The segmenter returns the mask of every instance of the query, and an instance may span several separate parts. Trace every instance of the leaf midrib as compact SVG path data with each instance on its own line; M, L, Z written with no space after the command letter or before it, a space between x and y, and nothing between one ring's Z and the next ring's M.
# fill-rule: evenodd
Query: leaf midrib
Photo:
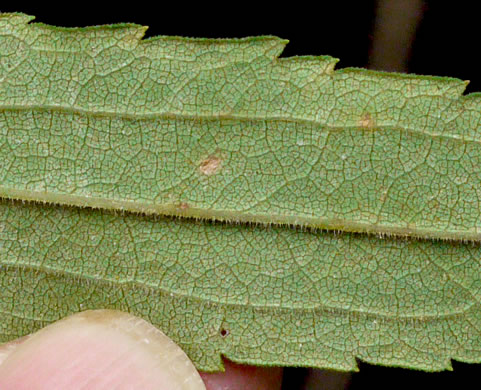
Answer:
M384 225L377 225L370 223L362 223L339 219L328 218L291 216L268 214L253 214L229 210L216 210L192 207L184 210L176 203L157 204L98 197L61 194L46 191L42 192L0 186L0 197L13 200L42 202L54 205L59 205L81 207L87 207L95 209L125 211L147 215L160 215L182 217L200 220L209 220L223 222L248 223L260 223L264 225L285 226L299 226L322 230L329 230L380 235L381 236L408 237L416 239L437 239L454 241L475 242L481 241L481 233L474 233L463 231L441 231L437 230L406 227L391 227Z

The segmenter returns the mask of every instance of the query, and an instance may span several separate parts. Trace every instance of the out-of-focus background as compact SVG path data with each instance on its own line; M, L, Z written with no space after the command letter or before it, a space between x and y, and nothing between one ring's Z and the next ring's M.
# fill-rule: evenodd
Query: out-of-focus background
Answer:
M466 93L481 91L481 16L477 10L478 2L461 0L447 2L439 0L389 0L319 1L306 4L300 1L276 2L275 6L262 2L225 2L218 4L204 1L193 4L183 1L131 2L127 5L111 4L107 7L101 1L93 2L74 0L61 5L40 1L35 7L18 1L0 1L0 12L17 11L35 15L38 22L67 27L129 22L150 26L146 36L165 35L176 35L196 37L241 37L257 35L275 35L291 40L282 56L309 55L330 55L341 59L336 68L353 67L368 67L374 69L430 75L449 76L471 81ZM476 378L481 376L481 365L465 364L453 361L453 372L429 373L399 368L378 367L359 361L359 373L349 374L301 368L286 368L284 377L283 390L385 389L393 387L414 388L453 388L466 389L479 386Z

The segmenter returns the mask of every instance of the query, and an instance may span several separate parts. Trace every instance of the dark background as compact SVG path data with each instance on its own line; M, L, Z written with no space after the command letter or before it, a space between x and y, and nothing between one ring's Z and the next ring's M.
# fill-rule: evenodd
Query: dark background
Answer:
M281 56L308 55L329 55L342 59L336 67L368 67L375 34L375 23L377 2L373 0L327 2L322 0L309 5L298 1L284 4L268 5L260 1L253 4L245 2L225 2L220 5L204 2L193 5L180 1L147 3L140 1L122 7L118 5L105 9L101 8L102 3L74 2L65 2L60 6L43 2L37 7L24 5L20 2L0 2L0 12L20 11L36 16L38 22L67 27L129 22L150 26L146 36L165 35L177 35L195 37L242 37L256 35L276 35L291 41ZM455 77L471 81L466 93L481 91L481 60L479 54L481 35L481 17L477 11L475 1L448 1L423 1L420 18L410 49L410 53L405 70L412 73ZM399 387L412 389L423 388L453 388L466 389L478 386L476 376L481 373L481 366L453 362L454 372L426 373L406 369L377 367L359 361L360 372L354 374L344 387L351 390ZM320 389L326 387L304 386L306 378L316 376L314 371L301 368L288 368L285 372L283 389Z

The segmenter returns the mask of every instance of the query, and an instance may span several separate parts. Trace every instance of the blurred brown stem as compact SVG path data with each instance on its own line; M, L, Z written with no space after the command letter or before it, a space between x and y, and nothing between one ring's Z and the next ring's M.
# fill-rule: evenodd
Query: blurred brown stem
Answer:
M418 25L422 17L423 9L423 0L378 0L377 4L373 40L370 53L369 68L379 70L398 72L406 72L412 44L416 31Z

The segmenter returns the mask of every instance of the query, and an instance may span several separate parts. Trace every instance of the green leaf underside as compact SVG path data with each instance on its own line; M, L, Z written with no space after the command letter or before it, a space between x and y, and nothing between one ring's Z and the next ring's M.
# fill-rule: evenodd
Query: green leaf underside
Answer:
M354 69L333 70L336 60L329 57L278 58L286 42L274 37L218 40L163 37L141 40L146 28L134 24L67 29L27 23L33 18L22 14L0 14L0 197L13 199L0 201L0 340L6 341L28 333L70 313L90 308L115 308L135 313L154 323L183 347L200 370L219 370L221 354L239 362L263 365L287 365L356 370L355 357L374 363L435 371L450 368L450 359L481 363L480 195L481 101L477 95L462 96L466 83L456 79L390 74Z
M480 247L477 243L463 243L395 238L380 239L372 235L320 233L277 227L233 225L160 217L152 217L78 208L47 207L37 204L3 201L0 205L0 284L3 288L0 294L0 339L7 340L30 332L70 313L89 308L107 307L130 311L151 321L181 345L201 369L214 370L220 367L220 354L239 361L254 364L309 366L350 370L356 370L355 357L374 363L407 366L428 370L442 370L450 367L450 358L466 361L479 361L481 308Z
M0 196L26 200L43 200L60 204L117 209L230 221L290 224L327 229L436 238L481 240L481 176L478 169L481 157L480 119L481 98L461 95L467 83L454 79L385 74L354 69L334 70L335 58L277 58L286 42L272 36L239 40L200 40L162 37L141 41L145 28L133 25L79 29L60 29L27 22L31 17L6 15L0 19L0 42L2 61L0 72Z

